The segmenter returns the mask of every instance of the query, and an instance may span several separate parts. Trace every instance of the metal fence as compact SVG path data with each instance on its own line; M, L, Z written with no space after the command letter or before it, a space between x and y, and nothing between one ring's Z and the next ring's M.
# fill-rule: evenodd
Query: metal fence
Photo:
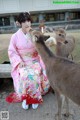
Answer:
M63 21L49 22L45 22L45 26L52 27L54 29L56 27L63 27L64 28L67 24L68 27L67 28L68 30L75 29L80 29L80 20L71 21L73 20L69 21ZM0 34L9 33L13 33L17 31L19 27L15 26L2 26L4 27L0 27ZM33 29L34 28L38 28L39 27L39 23L34 23L36 24L32 24Z

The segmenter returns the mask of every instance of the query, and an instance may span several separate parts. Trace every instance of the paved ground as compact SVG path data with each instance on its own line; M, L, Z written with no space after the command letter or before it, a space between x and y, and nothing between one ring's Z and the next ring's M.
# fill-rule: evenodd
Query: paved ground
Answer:
M43 97L44 101L42 105L39 105L38 109L37 110L33 110L30 105L30 109L26 111L21 108L21 103L9 104L5 102L5 98L9 93L13 91L13 85L10 79L6 79L3 85L1 85L1 83L0 83L0 112L1 114L1 111L9 111L9 120L55 120L55 114L57 111L57 104L56 99L54 94L50 93ZM70 119L62 119L65 120L80 120L80 107L77 106L77 105L70 101L70 111L73 115L73 119L69 118ZM7 49L7 45L8 46L11 35L8 35L8 34L4 36L2 33L0 36L0 54L2 50L2 55L4 55L5 51L3 54L3 49ZM7 36L8 37L7 42L6 40L4 45L4 39L5 41ZM0 79L0 81L1 82L1 80L3 79ZM0 56L1 58L1 54Z
M55 120L55 114L57 110L57 105L55 95L51 93L49 93L43 97L44 101L42 105L39 105L38 109L34 110L30 107L32 106L30 106L29 110L23 110L21 107L21 103L9 104L5 102L5 98L9 93L13 91L13 82L12 84L11 80L7 79L5 83L1 86L0 84L0 112L3 111L9 111L9 120ZM80 109L77 105L70 101L70 112L73 113L74 117L73 115L73 119L69 118L70 119L62 119L65 120L80 120Z

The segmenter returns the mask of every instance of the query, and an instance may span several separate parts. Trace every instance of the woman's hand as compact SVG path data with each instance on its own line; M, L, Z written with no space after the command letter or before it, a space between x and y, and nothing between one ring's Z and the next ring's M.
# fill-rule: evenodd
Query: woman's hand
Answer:
M21 68L25 66L25 64L26 63L22 62L19 64L19 68Z

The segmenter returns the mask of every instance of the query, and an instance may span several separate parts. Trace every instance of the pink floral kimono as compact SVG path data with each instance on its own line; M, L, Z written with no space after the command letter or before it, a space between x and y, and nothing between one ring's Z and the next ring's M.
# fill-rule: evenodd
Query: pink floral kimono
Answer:
M50 85L46 75L45 68L45 67L42 61L31 40L30 34L25 35L20 28L16 33L12 35L9 46L8 51L9 58L12 66L12 71L11 73L13 80L14 85L15 93L10 94L6 99L7 102L20 102L26 98L27 104L40 103L43 101L42 96L43 95L49 91ZM25 67L21 68L17 67L22 60L25 64Z

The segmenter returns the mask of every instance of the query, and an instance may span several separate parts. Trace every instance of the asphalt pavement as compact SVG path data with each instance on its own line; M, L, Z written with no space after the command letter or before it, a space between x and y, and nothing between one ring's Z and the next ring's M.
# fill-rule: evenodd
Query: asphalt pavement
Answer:
M6 96L11 92L13 91L13 85L11 81L7 80L3 86L0 85L0 120L7 120L9 116L9 120L55 120L55 115L57 111L57 103L56 99L55 94L51 93L51 92L47 94L44 97L43 95L43 100L44 100L42 104L40 104L38 108L35 110L33 110L31 104L28 110L26 110L22 109L21 104L22 103L16 103L10 104L5 101ZM70 113L73 115L68 118L64 119L64 116L62 120L80 120L80 107L74 103L70 100ZM64 112L65 108L64 106L62 114ZM5 118L7 119L2 119Z

